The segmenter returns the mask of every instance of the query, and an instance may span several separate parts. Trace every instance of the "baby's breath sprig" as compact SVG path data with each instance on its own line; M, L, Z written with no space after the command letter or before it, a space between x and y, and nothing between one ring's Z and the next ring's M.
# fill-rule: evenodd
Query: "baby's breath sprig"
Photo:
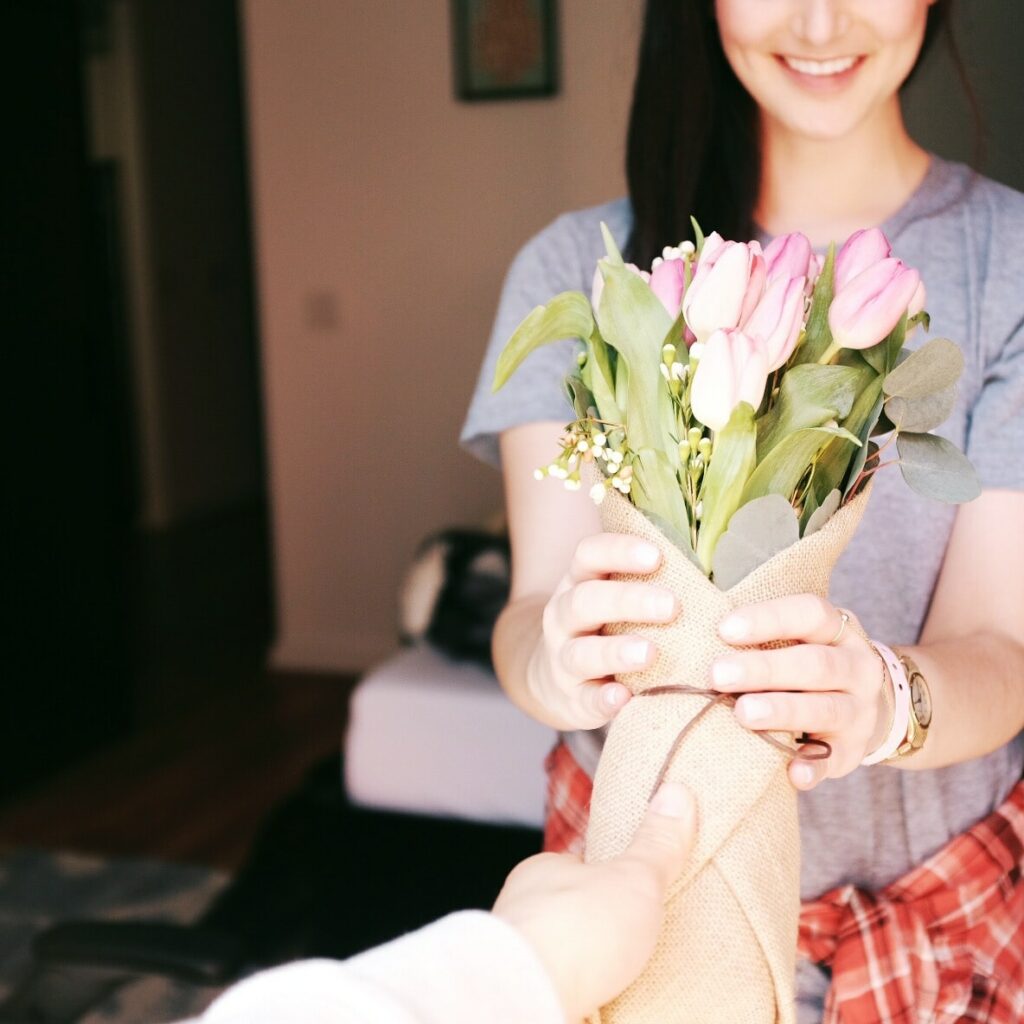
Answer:
M561 450L557 458L551 463L534 471L534 476L538 481L549 477L562 480L568 490L579 490L581 486L581 465L591 461L600 467L602 478L590 489L590 496L598 505L611 487L628 496L631 491L633 471L632 465L633 455L625 444L625 434L623 426L591 416L568 424L560 442Z

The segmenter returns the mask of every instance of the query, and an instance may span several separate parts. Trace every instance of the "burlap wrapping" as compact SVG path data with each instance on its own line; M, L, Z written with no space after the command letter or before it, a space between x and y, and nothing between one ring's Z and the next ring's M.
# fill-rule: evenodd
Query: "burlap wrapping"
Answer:
M786 776L788 757L738 724L730 707L713 707L684 740L666 775L687 785L698 798L699 826L694 852L684 873L668 893L665 922L654 954L640 979L591 1019L596 1024L794 1024L795 961L799 907L799 841L796 792ZM835 514L822 530L782 551L728 591L722 592L628 501L612 491L600 508L606 531L636 535L659 546L665 558L653 576L620 578L649 580L678 594L683 612L669 626L618 625L606 631L644 635L658 645L659 655L653 668L619 677L635 694L658 685L679 684L709 687L711 661L733 649L718 639L717 625L731 608L796 593L828 594L831 571L862 517L869 493L865 492ZM644 813L653 784L678 733L708 702L701 696L664 694L632 700L612 723L595 778L586 846L586 861L604 861L627 847Z

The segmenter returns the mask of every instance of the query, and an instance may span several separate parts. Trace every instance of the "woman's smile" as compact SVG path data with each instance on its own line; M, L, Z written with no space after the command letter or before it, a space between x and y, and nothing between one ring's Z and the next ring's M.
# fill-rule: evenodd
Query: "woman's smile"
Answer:
M852 81L867 58L862 54L824 59L808 58L779 54L774 57L790 79L802 87L820 93L840 90Z

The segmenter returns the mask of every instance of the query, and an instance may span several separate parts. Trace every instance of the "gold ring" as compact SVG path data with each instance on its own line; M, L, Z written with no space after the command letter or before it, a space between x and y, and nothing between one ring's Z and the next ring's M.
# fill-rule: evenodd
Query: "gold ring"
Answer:
M835 646L840 642L844 634L847 624L850 619L850 615L846 612L840 609L836 609L840 612L841 618L841 622L838 630L835 636L828 642L827 646Z

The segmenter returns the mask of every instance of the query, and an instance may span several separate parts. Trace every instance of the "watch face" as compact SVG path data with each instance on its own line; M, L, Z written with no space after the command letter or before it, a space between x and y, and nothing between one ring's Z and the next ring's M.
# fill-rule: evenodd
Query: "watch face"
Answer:
M910 684L910 690L911 700L916 717L922 728L928 729L931 720L932 710L929 695L919 676L916 674L911 677Z

